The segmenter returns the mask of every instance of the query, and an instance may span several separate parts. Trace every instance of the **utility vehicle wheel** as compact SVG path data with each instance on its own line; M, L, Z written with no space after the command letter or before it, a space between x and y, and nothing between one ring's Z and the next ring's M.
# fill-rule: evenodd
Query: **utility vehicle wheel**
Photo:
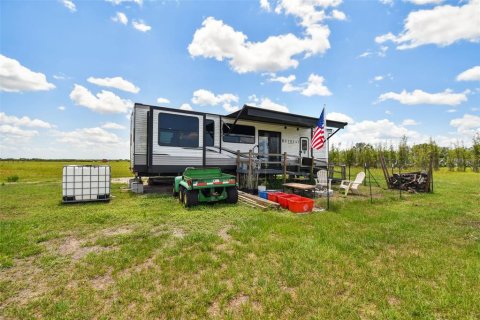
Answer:
M198 190L185 190L184 193L183 202L185 207L191 207L197 205L198 205L199 201L198 200Z
M172 193L173 197L175 197L179 196L179 192L176 192L175 187L175 185L173 185L172 189Z
M183 203L185 194L185 188L183 186L179 186L179 199L180 203Z
M227 191L227 200L226 198L227 203L231 203L234 204L238 202L238 191L236 187L228 187L226 191Z

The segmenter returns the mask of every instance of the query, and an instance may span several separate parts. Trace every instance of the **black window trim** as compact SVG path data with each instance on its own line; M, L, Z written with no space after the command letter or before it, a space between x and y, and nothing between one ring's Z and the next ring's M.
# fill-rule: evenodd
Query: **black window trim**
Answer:
M157 126L158 130L157 136L158 140L158 145L164 147L176 147L181 148L198 149L200 146L200 132L199 134L200 126L200 119L197 115L191 114L185 114L169 112L159 112L158 115L158 122ZM160 118L162 114L165 115L176 116L193 118L197 120L197 135L198 133L197 142L197 146L182 146L165 144L161 144L160 133L161 135Z
M223 122L221 125L222 134L222 138L221 140L225 143L245 144L255 144L257 139L256 140L257 132L256 127L253 125L236 124L235 126L238 127L238 126L253 127L254 129L253 142L250 143L246 142L237 142L225 141L224 138L225 136L231 134L229 133L225 134L223 131L224 124L225 125L230 126L234 123Z
M206 118L205 121L204 125L205 131L205 136L203 140L204 145L208 147L214 147L215 145L215 120L213 119ZM209 136L207 129L207 124L210 120L213 124L213 138L212 136L213 144L211 145L207 145L206 142L206 138L208 134Z

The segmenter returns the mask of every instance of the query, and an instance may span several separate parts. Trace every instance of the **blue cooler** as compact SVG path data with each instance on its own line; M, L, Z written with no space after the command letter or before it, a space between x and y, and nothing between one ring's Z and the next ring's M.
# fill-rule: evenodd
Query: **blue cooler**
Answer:
M264 199L268 199L268 191L259 191L258 194L259 197Z

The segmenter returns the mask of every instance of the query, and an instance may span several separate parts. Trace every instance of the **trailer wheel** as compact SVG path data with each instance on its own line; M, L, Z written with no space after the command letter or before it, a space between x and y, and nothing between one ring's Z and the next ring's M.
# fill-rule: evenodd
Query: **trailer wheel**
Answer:
M175 187L175 183L172 188L172 193L173 197L175 197L179 196L179 192L176 192Z
M238 191L236 187L228 187L226 191L227 191L227 203L229 203L234 204L238 202Z
M183 203L185 195L185 188L183 186L179 186L179 202L182 203Z
M185 207L191 207L193 206L198 205L199 201L198 200L198 190L184 190L183 202Z

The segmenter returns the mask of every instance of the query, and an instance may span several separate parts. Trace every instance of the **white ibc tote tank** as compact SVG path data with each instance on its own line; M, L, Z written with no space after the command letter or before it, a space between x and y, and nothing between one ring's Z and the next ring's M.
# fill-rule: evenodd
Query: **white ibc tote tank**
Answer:
M108 201L110 198L110 190L111 168L107 165L98 166L84 165L68 165L63 167L63 202L101 201Z

